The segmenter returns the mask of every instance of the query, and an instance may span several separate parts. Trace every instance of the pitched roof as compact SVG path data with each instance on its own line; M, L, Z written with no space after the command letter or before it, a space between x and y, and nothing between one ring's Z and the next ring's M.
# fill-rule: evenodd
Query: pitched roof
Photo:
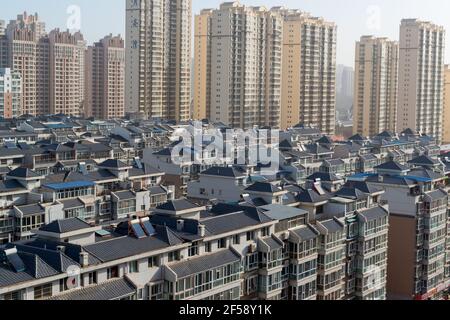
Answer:
M299 228L290 231L293 233L298 236L301 240L301 241L305 241L314 239L318 237L318 235L317 231L310 226L308 225L306 225Z
M42 177L30 169L22 167L20 167L11 171L7 174L9 177L24 178L35 178Z
M328 154L334 152L327 148L326 148L321 145L317 143L315 144L313 144L305 145L306 150L310 153L317 155L322 154Z
M166 242L167 238L166 235L162 235L158 232L157 235L138 239L130 236L124 236L100 242L90 245L84 247L84 250L92 254L102 262L106 262L124 258L166 248L174 244ZM183 242L180 239L176 244ZM175 241L172 237L170 240Z
M177 212L179 211L183 211L197 208L200 209L200 207L186 199L178 199L176 200L172 200L165 203L157 207L157 209L161 210Z
M126 190L122 191L119 191L112 193L117 196L119 200L127 200L136 199L136 194L135 194L131 191Z
M317 203L326 201L331 198L331 195L328 193L323 194L325 195L320 195L319 193L312 189L307 189L297 195L297 199L299 202L310 203Z
M109 159L99 164L99 167L112 168L117 168L119 169L123 168L127 168L132 167L119 160L115 159Z
M255 208L247 207L241 207L242 211L210 217L201 220L200 223L205 226L209 234L216 235L225 233L242 228L260 225L260 224L272 221L263 211Z
M408 162L408 163L413 164L426 165L433 166L439 163L438 161L433 159L428 156L424 155L417 157L409 161Z
M360 211L358 211L358 216L363 218L366 222L375 220L383 217L387 217L389 215L387 211L383 208L379 206L366 210Z
M178 278L182 278L209 270L235 262L240 262L241 258L238 254L233 251L228 249L214 253L200 256L200 257L185 261L181 262L168 266L177 276Z
M329 234L330 233L335 233L339 231L343 231L344 230L344 226L345 225L341 224L334 219L329 219L331 220L321 221L320 220L320 224L326 228Z
M66 255L62 252L54 250L50 250L46 248L34 247L29 245L15 244L15 245L20 253L20 251L24 252L37 255L50 266L58 272L66 272L68 267L73 266L79 266L78 262L73 260Z
M332 144L334 143L328 136L324 136L322 137L318 140L316 142L320 144Z
M320 181L333 182L338 181L343 179L336 176L337 175L333 173L329 173L317 172L308 177L307 180L314 181L318 179L322 180Z
M30 204L32 205L19 206L21 207L16 207L19 211L23 213L24 217L25 216L40 214L45 214L45 210L41 205L37 204Z
M21 185L21 184L16 181L12 180L7 180L5 181L0 181L0 193L6 193L22 191L26 191L27 189Z
M347 139L350 141L364 141L368 139L365 138L361 136L363 135L357 134L356 134L351 137Z
M405 171L409 170L409 168L397 162L393 161L389 161L389 162L384 163L375 167L375 169L389 170L398 171Z
M266 193L276 193L282 191L280 188L268 182L255 182L255 183L246 188L245 191L250 191Z
M235 178L240 177L246 177L245 173L237 168L231 167L223 167L215 166L217 167L212 167L200 173L203 175L221 176L224 177L231 177Z
M136 287L129 281L125 278L116 279L110 280L94 286L85 287L83 288L50 298L49 300L60 300L73 301L71 300L80 301L98 301L115 300L127 297L132 295L136 293Z
M41 231L49 232L54 233L59 233L59 234L76 231L79 230L91 228L92 226L86 222L78 218L68 218L70 219L60 220L54 221L40 228Z

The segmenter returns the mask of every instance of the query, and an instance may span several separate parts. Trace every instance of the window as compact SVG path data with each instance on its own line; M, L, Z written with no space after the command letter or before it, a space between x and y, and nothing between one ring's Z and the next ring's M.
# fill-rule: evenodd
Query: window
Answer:
M118 278L119 276L119 271L118 266L113 267L109 268L107 270L107 279L110 280L108 279Z
M223 239L219 239L217 242L218 248L221 249L226 248L227 244L227 239L225 238L221 238Z
M148 260L148 267L151 268L158 267L159 265L159 258L156 256L152 256L154 257L149 257Z
M132 261L128 263L128 272L131 273L138 273L139 271L138 261Z
M4 294L3 297L4 300L22 300L22 292L20 291L14 291L16 292L12 292Z
M156 284L149 287L149 292L150 300L162 300L163 298L163 284Z
M53 296L52 295L52 283L50 283L45 285L39 286L34 288L34 299L36 300L45 298Z
M205 251L209 253L212 252L212 246L211 242L206 242L205 245Z
M97 272L92 272L88 274L87 277L83 277L83 286L91 285L96 284L97 284ZM88 280L87 281L87 283L84 283L84 279Z
M237 235L233 236L233 244L238 245L240 244L240 235Z
M261 231L262 238L263 237L265 237L269 235L269 231L270 231L269 227L265 227L267 228L263 228Z
M180 252L178 251L172 251L174 252L169 252L168 255L168 262L171 262L180 260Z
M251 241L255 239L255 233L254 231L250 231L249 233L248 231L246 235L247 241Z
M191 246L189 248L188 253L189 257L195 256L199 254L198 249L198 244L199 246L198 242L193 242Z

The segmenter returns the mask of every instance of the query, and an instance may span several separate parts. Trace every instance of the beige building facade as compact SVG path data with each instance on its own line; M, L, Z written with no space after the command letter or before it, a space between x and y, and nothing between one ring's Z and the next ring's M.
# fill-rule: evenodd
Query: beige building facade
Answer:
M397 99L398 87L398 43L384 38L378 38L371 36L364 36L356 43L355 62L355 75L353 113L354 124L353 128L354 134L358 133L364 136L372 137L384 131L396 132Z
M280 8L279 12L284 16L283 36L282 91L281 126L284 129L300 124L316 127L326 134L331 135L335 134L336 112L336 52L337 28L335 24L297 10L287 10Z
M62 31L55 29L49 33L49 61L50 85L49 110L51 114L64 114L74 116L84 116L84 77L85 69L84 64L86 43L79 32L73 34L67 31Z
M442 142L446 144L450 144L450 66L446 64L444 72L444 100L443 123L443 135Z
M405 19L401 21L400 32L399 75L399 93L397 121L397 128L399 132L409 128L434 137L439 141L442 137L443 92L444 82L444 67L445 33L444 27L415 19Z
M190 116L191 97L190 99L191 83L191 32L192 0L127 0L126 7L126 65L125 96L126 112L143 114L146 118L161 118L180 121L188 120Z
M108 35L99 41L88 47L86 55L85 75L86 77L86 86L85 90L86 94L85 115L88 117L93 117L97 119L117 119L125 116L124 94L125 58L124 40L119 36Z
M218 9L212 10L204 10L195 18L195 51L194 74L194 118L199 119L207 118L214 122L221 122L231 126L247 129L256 126L263 126L280 127L281 89L282 28L283 24L281 15L277 12L261 7L246 7L238 1L222 3Z

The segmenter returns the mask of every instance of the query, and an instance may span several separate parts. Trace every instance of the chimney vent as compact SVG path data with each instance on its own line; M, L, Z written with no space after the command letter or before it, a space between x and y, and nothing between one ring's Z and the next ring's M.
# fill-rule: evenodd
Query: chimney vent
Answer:
M87 267L89 264L89 253L87 252L80 252L80 259L79 264L80 262L81 267Z
M206 230L204 225L200 225L199 223L198 228L198 236L203 237L205 237Z

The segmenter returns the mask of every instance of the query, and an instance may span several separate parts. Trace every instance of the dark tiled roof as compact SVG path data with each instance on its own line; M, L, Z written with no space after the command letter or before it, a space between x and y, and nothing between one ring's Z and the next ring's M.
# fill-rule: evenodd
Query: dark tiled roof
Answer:
M368 140L360 135L360 134L356 134L354 135L347 140L352 141L363 141Z
M98 285L88 287L72 291L68 293L53 297L48 300L60 300L73 301L71 300L80 301L98 301L115 300L127 297L132 295L136 293L136 287L130 282L124 278L107 281Z
M367 210L361 211L358 212L358 215L368 222L369 221L375 220L383 217L387 217L388 216L388 212L386 211L381 207L378 206Z
M157 227L157 235L155 236L138 239L130 236L125 236L92 244L84 247L84 250L92 254L102 262L106 262L141 254L165 248L182 243L182 241L172 234L162 232L163 230Z
M227 177L231 177L235 178L240 177L245 177L245 173L242 171L236 168L230 167L212 167L202 172L201 174L206 175L220 176Z
M317 231L313 229L309 226L307 225L297 229L291 230L291 232L298 236L301 240L301 241L305 241L314 239L314 238L318 237L318 235Z
M21 167L19 168L18 168L9 172L8 175L8 176L12 177L21 178L35 178L40 177L38 174L27 168Z
M315 144L313 144L305 145L305 147L309 153L315 154L315 155L332 153L332 151L330 149L326 148L321 145L317 143Z
M164 174L161 171L147 164L142 164L143 167L140 169L135 167L130 170L129 172L129 176L132 177L149 175L153 175Z
M315 142L322 144L332 144L334 143L328 136L324 136L322 137L318 140Z
M321 181L332 182L338 181L343 179L338 177L333 173L328 173L316 172L307 178L307 180L314 181L317 179L320 179Z
M344 225L341 224L336 221L337 220L332 219L331 220L321 221L320 223L327 229L329 233L334 233L345 230L344 229Z
M79 266L78 262L74 261L65 254L57 251L48 249L35 247L27 245L15 244L19 252L24 252L37 255L45 262L54 269L59 272L66 272L69 266Z
M54 276L59 273L44 261L37 255L24 252L19 252L19 255L24 263L26 267L26 272L30 274L37 279Z
M136 195L133 192L127 190L121 191L120 191L112 193L115 195L120 199L118 200L127 200L136 199Z
M245 189L245 191L250 191L266 193L276 193L282 191L280 188L268 182L255 182L255 183Z
M23 214L24 216L40 214L44 214L45 212L45 210L41 205L37 204L31 204L33 205L29 205L17 207Z
M182 211L191 209L200 208L200 207L186 199L177 199L179 200L174 200L168 201L168 202L157 207L157 209L161 210L177 212L178 211Z
M339 197L352 199L357 200L363 199L367 198L367 194L361 190L350 187L343 187L334 194Z
M269 217L264 214L262 210L250 207L242 207L241 211L233 213L216 216L207 218L200 221L200 223L204 225L209 233L215 235L226 233L235 230L248 227L255 226L272 221Z
M376 187L364 181L348 181L345 186L345 187L357 189L364 193L368 194L372 194L377 193L383 191L383 189L381 188Z
M390 162L387 162L375 167L375 169L389 170L400 171L405 171L409 170L409 168L397 162L393 161L388 161Z
M53 276L59 273L49 265L37 255L19 251L19 256L22 260L25 265L25 271L21 272L17 272L13 270L11 266L4 264L0 264L0 287L4 287L13 285L42 278Z
M0 193L3 192L11 192L22 191L26 191L27 189L25 188L19 183L15 181L11 180L8 180L4 181L0 181Z
M159 186L153 186L155 187L151 187L147 190L150 192L150 195L154 195L167 194L167 192L163 187Z
M168 267L176 274L178 278L182 278L209 270L232 263L241 261L241 257L236 253L230 249L226 249L219 252L207 255L202 256L186 261L174 264Z
M84 221L78 218L70 218L68 219L55 221L40 228L41 231L49 232L54 233L60 233L58 234L64 233L71 232L79 230L91 228L91 225L90 225Z
M423 155L409 161L408 163L413 164L426 165L433 166L439 163L438 161L431 158L425 155Z
M72 209L76 208L80 208L85 206L83 202L77 198L78 199L72 199L62 200L58 201L61 202L63 204L64 208L64 210Z
M314 190L312 189L308 189L298 194L296 198L299 202L310 203L317 203L326 201L331 198L331 195L328 193L323 194L325 195L321 195Z
M267 237L267 238L260 239L271 249L269 250L275 250L280 249L284 246L277 241L271 237Z
M50 250L57 251L59 246L64 246L64 254L68 257L74 261L79 261L80 254L83 250L82 246L70 243L61 242L55 241L48 239L44 239L38 238L26 243L27 246ZM89 261L89 265L95 265L100 263L100 260L92 255L88 256Z
M129 168L130 166L126 164L119 160L113 159L109 159L99 164L99 167L112 168L119 168L117 169L125 168Z

